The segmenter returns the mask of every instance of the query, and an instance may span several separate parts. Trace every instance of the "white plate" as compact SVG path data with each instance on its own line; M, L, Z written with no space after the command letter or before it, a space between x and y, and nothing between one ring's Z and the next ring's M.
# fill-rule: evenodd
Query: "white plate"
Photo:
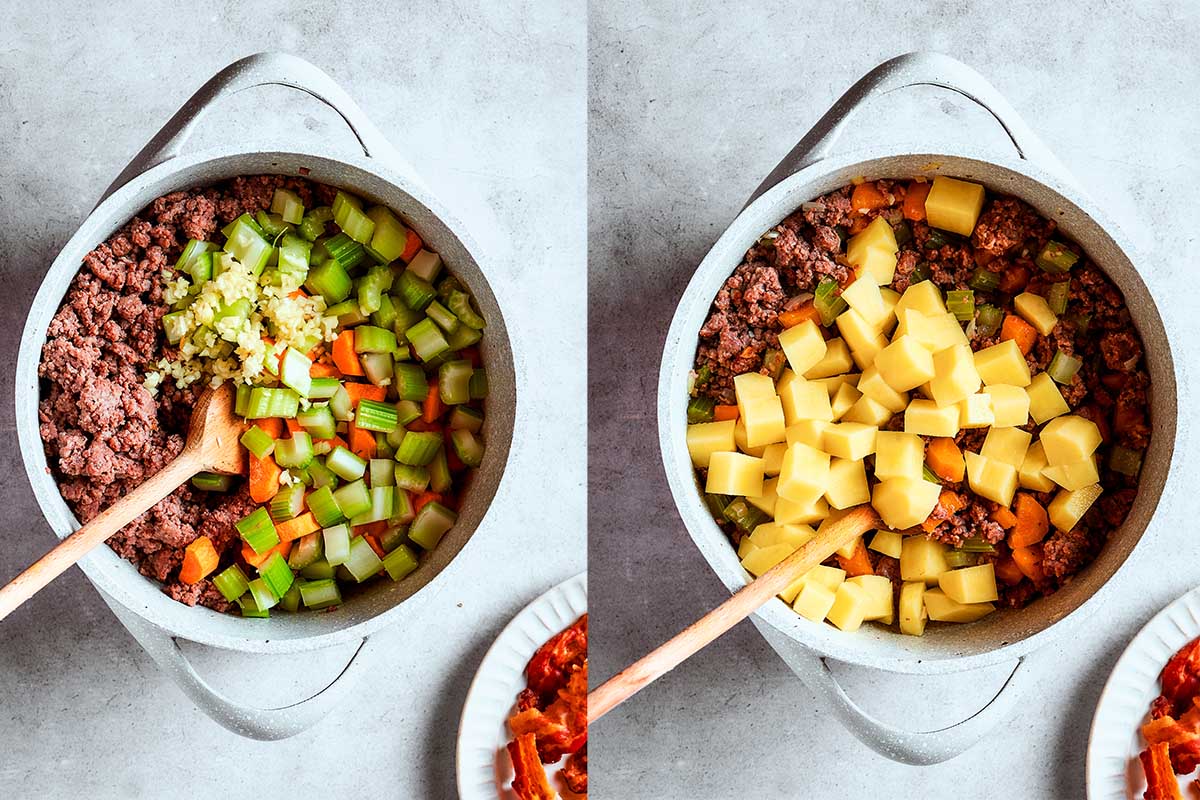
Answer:
M1163 668L1174 653L1200 635L1200 587L1180 597L1157 614L1134 638L1118 661L1101 694L1090 732L1086 769L1087 797L1091 800L1139 800L1147 787L1138 757L1145 746L1139 732L1141 726L1149 717L1149 704L1160 692L1159 677ZM1188 782L1181 778L1181 788Z
M543 643L570 625L587 611L587 573L582 573L567 580L540 596L514 617L488 650L469 689L461 718L457 746L457 782L460 800L513 800L515 796L510 788L513 771L505 748L510 738L506 721L515 708L517 696L526 686L524 668ZM552 777L558 771L554 766L546 765L556 789L563 790Z

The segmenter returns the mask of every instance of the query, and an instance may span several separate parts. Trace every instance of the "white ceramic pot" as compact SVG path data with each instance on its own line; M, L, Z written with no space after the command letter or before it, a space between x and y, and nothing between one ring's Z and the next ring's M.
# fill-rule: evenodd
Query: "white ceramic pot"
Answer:
M268 52L239 60L210 79L173 117L125 169L51 265L34 300L21 341L15 385L17 430L26 471L45 518L61 540L79 526L49 473L38 428L39 383L37 369L48 326L85 255L156 198L167 193L241 175L269 173L301 176L344 188L397 211L443 259L471 291L489 325L481 346L490 386L485 427L486 455L463 498L457 524L413 574L399 582L381 581L352 596L334 613L279 614L267 619L246 619L176 602L107 547L99 547L78 564L130 632L203 711L224 726L250 738L277 739L292 735L317 722L347 694L357 673L367 668L371 634L416 612L429 587L481 525L503 475L513 434L516 406L514 359L503 316L475 247L459 222L442 206L353 101L325 72L294 56ZM307 93L334 109L343 118L362 149L362 156L335 155L318 151L250 149L235 142L199 153L182 153L190 133L211 104L235 92L266 85L289 86ZM289 653L361 642L346 669L326 689L294 705L277 709L248 708L221 695L196 674L175 640L185 639L215 647L254 653Z
M1082 246L1123 292L1144 344L1151 381L1152 442L1145 457L1138 497L1125 523L1112 536L1097 559L1057 593L1022 610L998 612L973 625L934 625L921 637L908 637L874 625L849 634L801 618L776 598L762 608L752 620L770 644L819 698L864 743L894 760L920 764L942 761L966 749L1004 718L1035 671L1026 663L1031 653L1074 630L1109 594L1111 580L1142 536L1158 503L1171 463L1176 427L1176 380L1170 345L1159 312L1136 268L1137 259L1129 243L991 85L967 66L939 54L913 53L885 62L853 86L772 172L702 261L682 296L667 337L660 373L658 404L660 442L669 485L685 525L709 565L732 593L749 581L727 539L704 505L685 443L688 374L694 362L698 333L717 291L759 236L808 201L863 177L869 179L945 175L971 180L1027 201ZM881 143L862 151L840 154L833 151L841 129L858 107L874 95L916 85L939 86L958 92L988 110L1004 128L1016 149L1016 156L968 151L916 152ZM1015 671L994 699L975 716L941 731L913 732L883 723L855 704L838 685L826 662L828 658L886 671L917 674L949 673L1015 660Z

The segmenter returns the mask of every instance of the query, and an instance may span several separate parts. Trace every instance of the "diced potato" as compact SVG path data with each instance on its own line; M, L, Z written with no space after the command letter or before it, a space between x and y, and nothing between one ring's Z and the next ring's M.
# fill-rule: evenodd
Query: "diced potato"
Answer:
M759 549L758 546L753 543L747 535L741 539L738 546L737 553L739 560L745 559L749 554Z
M966 604L988 602L998 600L998 595L993 564L985 563L980 565L950 570L941 574L938 581L940 587L945 594L956 602Z
M941 408L932 400L916 399L911 401L905 412L904 431L908 433L938 437L953 437L959 432L959 409L952 405Z
M732 452L736 450L734 434L736 420L725 420L716 422L693 424L687 427L687 446L694 466L698 468L707 468L712 453L722 451Z
M882 333L878 333L873 340L863 347L852 349L852 357L856 365L860 370L868 368L874 364L878 355L888 344L888 338Z
M848 309L838 316L835 321L842 338L851 351L870 351L880 335L880 330L866 320L863 316L853 309Z
M893 558L899 559L901 555L903 538L902 534L893 531L883 530L879 530L874 534L868 548L876 551Z
M796 548L782 543L765 547L759 546L744 558L742 560L743 568L756 577L760 576L788 557Z
M764 462L764 473L769 476L773 476L778 475L781 470L783 457L787 447L787 443L775 443L765 447L761 457Z
M983 185L939 175L935 177L925 202L926 220L930 226L965 236L971 236L982 209L985 191Z
M714 452L710 458L705 491L711 494L720 494L740 496L758 496L762 495L764 475L762 459L740 453L726 452Z
M895 313L895 309L901 295L887 285L881 285L880 291L887 313L887 315L882 332L886 333L894 327L897 321Z
M1057 317L1042 296L1028 292L1024 292L1014 297L1014 307L1018 314L1028 322L1043 336L1049 336L1057 323Z
M875 486L872 495L872 504L888 528L902 530L916 526L923 522L933 510L937 503L941 488L939 484L919 479L894 478L878 482Z
M1055 488L1054 482L1043 474L1044 468L1048 466L1043 447L1040 441L1035 441L1030 446L1018 471L1019 484L1023 488L1044 492L1050 491Z
M1047 466L1043 471L1043 475L1052 480L1064 489L1074 491L1099 482L1099 475L1095 459L1090 456L1084 460L1070 464Z
M921 479L923 473L924 451L924 443L920 436L912 433L882 430L877 433L874 474L878 480L886 480L892 478Z
M820 449L823 445L823 436L825 429L832 423L822 420L801 420L787 428L785 432L786 442L788 446L797 442L801 442L815 448Z
M776 391L774 382L769 376L755 372L739 374L733 378L736 398L740 410L743 403L748 399L767 397L775 395Z
M881 286L889 285L893 280L898 259L896 253L872 247L863 252L861 264L856 265L856 275L860 277L864 276Z
M862 546L862 535L856 537L851 541L836 550L835 553L843 558L852 558L860 546ZM822 527L838 517L840 512L832 510L830 515L818 528L818 532Z
M1032 437L1030 433L1018 428L1009 428L993 427L988 431L979 455L1018 468L1023 462Z
M941 351L932 357L935 374L929 382L929 393L939 407L957 404L978 392L981 385L981 378L975 366L974 357L969 344L959 344Z
M795 378L782 388L779 395L783 416L786 426L791 426L804 419L814 419L828 421L834 420L828 393L823 385L809 382L800 378Z
M854 366L849 347L843 339L838 337L826 341L826 350L823 358L803 374L804 379L810 380L838 376L851 371Z
M822 449L831 456L853 460L860 460L875 452L875 443L878 429L874 426L851 422L830 424L825 430L822 439Z
M792 602L807 582L816 582L833 592L845 578L845 572L839 568L822 565L818 565L802 575L791 583L780 593L780 597L786 602Z
M840 458L833 458L830 465L829 481L825 496L831 507L840 510L867 503L870 499L870 493L867 481L865 468L863 460L851 460Z
M945 306L941 291L930 279L909 286L904 292L896 306L895 310L898 317L901 311L910 309L918 312L923 315L932 317L945 314L947 310Z
M812 380L811 382L819 384L825 387L831 399L833 398L839 388L843 385L848 385L852 387L856 387L860 377L860 373L847 373L841 375L825 378Z
M1073 491L1061 490L1051 502L1047 509L1050 522L1056 528L1063 531L1070 531L1078 522L1103 491L1099 483Z
M762 511L769 516L774 517L778 498L776 489L778 481L775 477L770 479L764 480L763 485L762 494L757 496L748 496L745 498L747 502Z
M830 466L830 455L805 444L798 442L789 446L784 458L776 489L778 496L802 504L811 504L818 498L823 496L828 485ZM744 492L723 492L727 494L747 494Z
M831 611L835 603L836 596L835 592L816 582L806 582L799 591L794 601L793 606L794 611L803 617L813 622L821 623Z
M995 425L1005 427L1021 427L1029 422L1030 398L1025 389L1018 386L1003 384L995 384L983 388L983 392L990 396Z
M909 398L906 394L891 387L888 382L884 380L877 367L873 365L862 372L856 388L862 395L871 399L893 413L903 411L907 406Z
M864 620L869 603L869 599L866 593L860 586L844 581L837 589L834 602L826 616L829 621L843 631L853 631L858 629Z
M1043 372L1034 377L1026 389L1029 402L1029 414L1038 425L1071 411L1056 384L1049 375Z
M778 496L775 507L775 521L782 523L792 523L815 524L824 520L829 515L829 506L823 495L810 502L806 503L798 503Z
M789 384L801 378L790 367L784 367L779 377L775 382L775 394L780 395L785 391Z
M902 634L917 636L923 635L928 617L924 604L925 585L923 581L905 582L900 591L898 603L899 626Z
M881 331L888 320L889 314L877 284L873 276L868 274L858 278L843 290L841 294L842 299L870 325L875 329Z
M969 486L977 495L994 501L1006 507L1011 505L1017 484L1016 468L1009 464L967 451L964 455Z
M991 427L995 422L991 396L983 393L969 395L958 404L959 412L959 428L966 429Z
M867 596L867 603L864 615L864 621L879 621L885 624L891 624L894 619L893 592L891 581L887 577L872 574L856 576L846 580L847 583L857 584Z
M773 443L785 441L786 424L783 406L779 397L774 395L770 397L754 398L744 404L744 415L741 420L745 427L747 444L751 448L758 448Z
M749 538L759 547L767 547L779 544L789 545L792 549L796 549L805 544L815 536L815 532L809 525L791 524L784 524L773 522L757 525Z
M904 538L900 560L901 577L904 582L918 582L930 585L936 585L939 575L948 569L946 558L947 545L933 540L921 535L915 535Z
M826 352L825 340L816 324L810 319L802 323L786 329L779 334L779 344L784 353L791 368L796 374L801 375L821 361Z
M913 338L908 336L900 336L876 355L874 365L885 382L898 392L909 391L932 379L935 375L933 356Z
M1002 384L1025 387L1030 385L1030 374L1029 367L1015 340L1006 340L974 353L974 357L976 370L985 385Z
M751 447L748 442L747 433L743 419L740 416L735 423L735 442L739 451L757 458L761 458L765 452L765 446Z
M1053 419L1046 424L1039 435L1043 445L1048 463L1052 466L1075 463L1091 457L1102 441L1099 429L1090 419L1073 414Z
M932 621L966 623L976 621L994 611L994 605L989 602L973 604L964 604L958 603L949 597L940 589L928 589L924 595L924 603L929 617Z
M847 383L843 383L837 390L831 400L831 412L835 421L840 420L858 400L863 395L854 387Z
M895 415L889 410L865 395L858 399L842 417L841 421L859 423L876 427L882 427Z
M934 316L926 316L912 310L907 310L901 313L894 337L910 336L931 353L938 353L948 348L959 346L969 346L969 342L958 320L950 312Z
M851 237L847 243L846 250L846 257L848 262L859 267L863 261L863 253L871 247L887 253L896 254L899 248L892 226L883 217L876 217L860 232Z

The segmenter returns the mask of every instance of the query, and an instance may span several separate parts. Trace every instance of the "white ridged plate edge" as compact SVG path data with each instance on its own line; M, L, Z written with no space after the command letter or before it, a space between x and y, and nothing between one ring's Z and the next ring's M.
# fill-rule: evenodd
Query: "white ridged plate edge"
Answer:
M456 752L457 782L460 800L511 800L515 797L510 788L512 770L505 748L509 738L506 721L515 706L517 695L525 686L524 668L540 646L587 611L587 573L580 573L547 591L519 612L500 634L484 657L468 691L460 723Z
M1140 727L1148 718L1149 704L1160 692L1159 675L1170 657L1187 643L1200 636L1200 587L1183 595L1162 610L1136 635L1118 661L1101 694L1090 732L1086 764L1086 787L1089 800L1140 800L1146 787L1138 756L1145 745L1139 734Z

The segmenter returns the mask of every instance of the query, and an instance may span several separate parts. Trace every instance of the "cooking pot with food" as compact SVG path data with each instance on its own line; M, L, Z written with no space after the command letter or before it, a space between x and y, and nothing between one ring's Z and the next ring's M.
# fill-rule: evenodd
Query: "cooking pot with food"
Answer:
M272 615L269 619L249 619L175 601L106 546L96 549L78 564L132 635L205 713L231 730L255 739L279 739L300 732L327 714L350 690L355 676L368 667L373 633L410 616L448 579L437 580L482 524L501 481L512 439L516 405L514 356L501 310L475 246L458 220L439 202L346 93L327 74L300 58L278 53L264 53L245 58L220 71L197 92L129 164L58 255L40 286L23 332L15 380L17 430L26 470L43 514L60 539L80 526L59 492L48 466L39 431L39 364L48 326L86 254L159 196L240 176L266 174L297 176L344 189L396 212L444 261L474 297L488 324L480 354L488 369L488 412L481 431L489 446L460 503L458 521L413 573L400 582L380 581L350 596L334 612ZM194 154L183 152L190 135L212 104L236 92L272 84L302 90L336 111L355 138L362 155L313 149L257 148L232 143ZM222 695L197 674L179 647L178 638L246 653L282 654L359 643L348 665L328 687L300 703L277 709L248 708Z
M767 641L828 708L864 743L894 760L922 765L949 759L977 741L1006 716L1036 672L1035 651L1079 626L1119 586L1112 580L1148 527L1170 469L1177 420L1175 372L1169 342L1159 312L1136 267L1136 255L1129 243L992 86L967 66L939 54L913 53L884 62L853 86L770 174L702 261L682 296L669 331L660 372L658 404L660 442L669 484L685 525L708 563L732 593L746 585L748 576L725 533L714 520L695 475L686 441L689 386L700 329L708 316L714 296L748 250L768 230L808 202L859 180L955 177L1025 201L1076 242L1122 293L1144 346L1153 436L1145 454L1137 496L1125 521L1110 536L1097 558L1058 590L1023 609L997 612L969 625L929 627L921 637L905 636L883 627L865 626L852 634L802 618L777 598L762 607L752 619ZM864 102L884 93L921 84L953 90L983 107L1000 123L1017 152L1014 156L951 147L939 152L914 152L884 143L854 152L836 154L835 145L846 123ZM996 696L973 717L939 731L915 732L881 722L851 700L830 671L829 659L891 672L926 675L960 672L1015 660L1014 670Z

